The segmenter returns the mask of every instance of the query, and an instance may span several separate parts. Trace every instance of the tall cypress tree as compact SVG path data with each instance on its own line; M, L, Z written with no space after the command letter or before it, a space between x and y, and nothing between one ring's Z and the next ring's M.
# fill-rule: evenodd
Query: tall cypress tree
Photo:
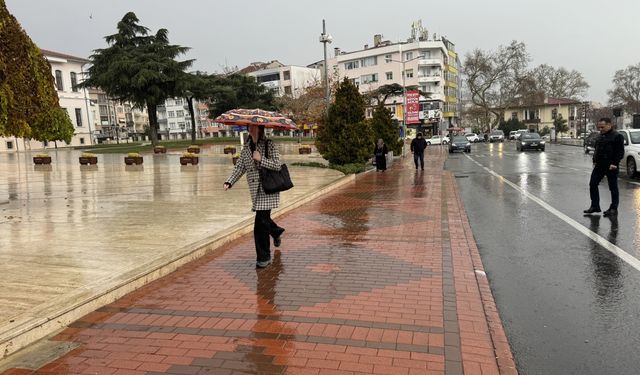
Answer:
M372 130L376 139L382 138L389 150L394 152L396 155L400 154L402 147L402 142L399 138L399 130L397 125L394 121L390 110L385 107L383 102L382 102L376 106L371 121Z
M9 13L4 0L0 0L0 135L31 138L41 141L51 141L62 140L70 142L74 133L74 129L67 112L60 107L50 66L39 49L31 40L15 18Z
M369 124L365 119L365 101L355 85L346 78L336 87L335 102L330 105L326 121L319 130L316 144L323 157L333 164L343 165L353 163L364 163L371 157L374 145L373 133Z

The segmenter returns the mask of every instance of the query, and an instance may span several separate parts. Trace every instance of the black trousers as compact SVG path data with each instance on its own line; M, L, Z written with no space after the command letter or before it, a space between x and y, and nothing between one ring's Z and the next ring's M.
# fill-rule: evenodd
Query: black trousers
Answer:
M419 153L414 151L413 158L414 156L414 161L416 169L418 168L418 164L420 164L421 169L424 169L424 152Z
M609 189L611 193L611 208L617 209L619 202L618 177L618 169L613 170L609 170L607 166L595 166L592 172L589 185L590 189L591 207L600 208L600 203L599 190L598 185L606 175L607 178Z
M254 237L257 259L260 262L271 260L270 247L270 235L275 238L281 235L285 230L279 226L270 218L271 210L257 210L254 223Z

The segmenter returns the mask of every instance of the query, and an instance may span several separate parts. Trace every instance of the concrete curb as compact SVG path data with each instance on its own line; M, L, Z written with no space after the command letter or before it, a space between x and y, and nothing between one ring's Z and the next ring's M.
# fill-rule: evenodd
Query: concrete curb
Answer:
M450 177L454 185L456 199L460 208L463 227L467 241L476 279L482 302L484 313L493 345L497 363L500 375L518 375L517 369L509 343L504 330L497 306L494 299L482 262L476 242L461 198L459 192L457 184L452 174Z
M122 297L149 283L173 272L181 266L210 253L222 246L237 239L253 230L253 213L240 222L230 228L224 233L217 233L200 241L188 245L180 249L174 254L157 259L119 276L115 283L107 284L98 289L84 288L60 300L55 301L37 311L32 311L16 321L10 329L0 334L0 361L23 348L67 326L81 317ZM357 175L347 175L319 189L312 194L295 200L274 212L272 217L278 217L345 185L355 181Z

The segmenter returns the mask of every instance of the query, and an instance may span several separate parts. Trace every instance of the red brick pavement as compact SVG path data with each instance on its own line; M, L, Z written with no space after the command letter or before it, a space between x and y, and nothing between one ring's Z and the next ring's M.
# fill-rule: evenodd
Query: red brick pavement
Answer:
M438 148L429 149L427 171L415 171L409 159L383 173L370 173L359 177L355 183L276 219L287 231L281 248L274 252L274 264L263 270L253 269L255 256L252 236L247 236L131 294L80 319L53 339L82 343L79 348L34 372L20 369L8 370L1 375L44 374L102 374L106 375L213 374L405 374L516 374L514 364L486 278L482 274L480 258L452 175L442 169L447 154Z

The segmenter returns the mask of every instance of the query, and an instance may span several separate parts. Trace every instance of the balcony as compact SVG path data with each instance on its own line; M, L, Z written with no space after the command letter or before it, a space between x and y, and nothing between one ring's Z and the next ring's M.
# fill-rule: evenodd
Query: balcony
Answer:
M418 60L418 65L421 66L432 66L434 65L443 66L443 64L442 60L438 59L422 59Z
M421 83L437 82L441 80L442 79L441 75L430 75L420 76L419 74L418 78L418 82Z

